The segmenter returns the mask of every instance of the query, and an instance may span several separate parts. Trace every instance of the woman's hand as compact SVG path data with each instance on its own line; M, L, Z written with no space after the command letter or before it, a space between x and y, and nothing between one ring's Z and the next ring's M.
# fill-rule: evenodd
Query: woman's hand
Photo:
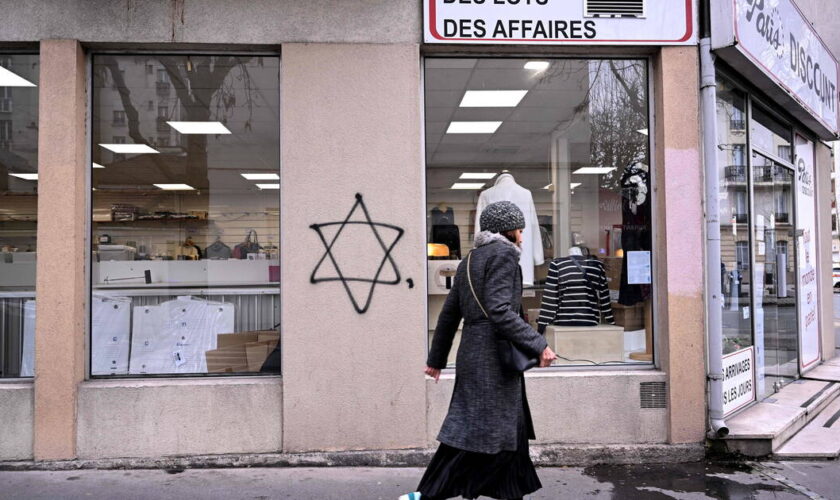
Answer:
M554 361L557 357L553 350L547 346L540 356L540 360L539 365L541 367L547 367L551 365L552 361Z
M425 371L424 369L425 374L433 378L437 384L442 370L426 366Z

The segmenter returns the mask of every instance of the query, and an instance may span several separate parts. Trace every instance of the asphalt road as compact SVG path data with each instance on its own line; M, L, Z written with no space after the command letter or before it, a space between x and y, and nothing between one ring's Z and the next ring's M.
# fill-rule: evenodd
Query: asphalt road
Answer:
M47 472L0 472L0 499L168 499L231 499L360 500L397 499L399 495L412 490L424 471L417 468L244 468L240 469L192 469L184 471L140 470ZM544 488L528 498L534 500L553 499L792 499L815 498L840 499L840 464L836 462L747 463L730 465L703 462L691 464L541 468L539 474Z

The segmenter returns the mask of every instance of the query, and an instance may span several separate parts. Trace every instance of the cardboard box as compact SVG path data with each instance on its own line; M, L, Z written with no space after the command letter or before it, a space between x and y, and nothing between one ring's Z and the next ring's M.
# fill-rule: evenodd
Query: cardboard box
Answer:
M208 373L241 372L248 371L247 357L246 355L245 344L238 344L219 348L205 352Z
M266 358L275 347L279 339L279 333L275 330L261 330L230 334L217 334L217 349L206 351L206 357L208 373L231 372L254 372L259 371Z
M245 344L246 355L248 371L255 372L259 371L269 354L274 348L276 344L276 341L272 341L268 341L256 342Z
M621 281L621 274L623 259L622 257L603 257L603 263L605 268L608 285L609 290L619 290Z
M627 306L616 303L612 303L612 309L616 324L624 327L624 329L630 331L644 329L644 303L639 303L632 306Z

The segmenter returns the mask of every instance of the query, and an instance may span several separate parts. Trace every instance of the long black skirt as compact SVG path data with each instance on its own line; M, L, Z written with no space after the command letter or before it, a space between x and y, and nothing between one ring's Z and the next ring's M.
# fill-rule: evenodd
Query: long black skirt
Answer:
M423 499L438 500L461 496L467 499L473 499L483 496L499 499L515 499L534 492L542 487L534 466L529 456L527 435L524 430L520 434L516 451L502 451L495 454L486 454L462 450L441 443L417 488Z

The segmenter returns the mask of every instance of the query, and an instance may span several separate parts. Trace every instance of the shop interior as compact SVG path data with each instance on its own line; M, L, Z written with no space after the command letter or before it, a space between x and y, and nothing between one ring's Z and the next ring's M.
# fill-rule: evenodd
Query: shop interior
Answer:
M429 341L458 265L473 246L478 213L489 202L507 198L522 209L527 221L521 262L524 286L523 313L534 328L542 331L560 357L555 364L599 366L652 363L651 211L646 60L612 59L427 58L425 66L425 88L429 312ZM580 262L587 271L574 277L563 268ZM460 331L449 357L449 365L454 365ZM586 312L586 321L575 315Z

